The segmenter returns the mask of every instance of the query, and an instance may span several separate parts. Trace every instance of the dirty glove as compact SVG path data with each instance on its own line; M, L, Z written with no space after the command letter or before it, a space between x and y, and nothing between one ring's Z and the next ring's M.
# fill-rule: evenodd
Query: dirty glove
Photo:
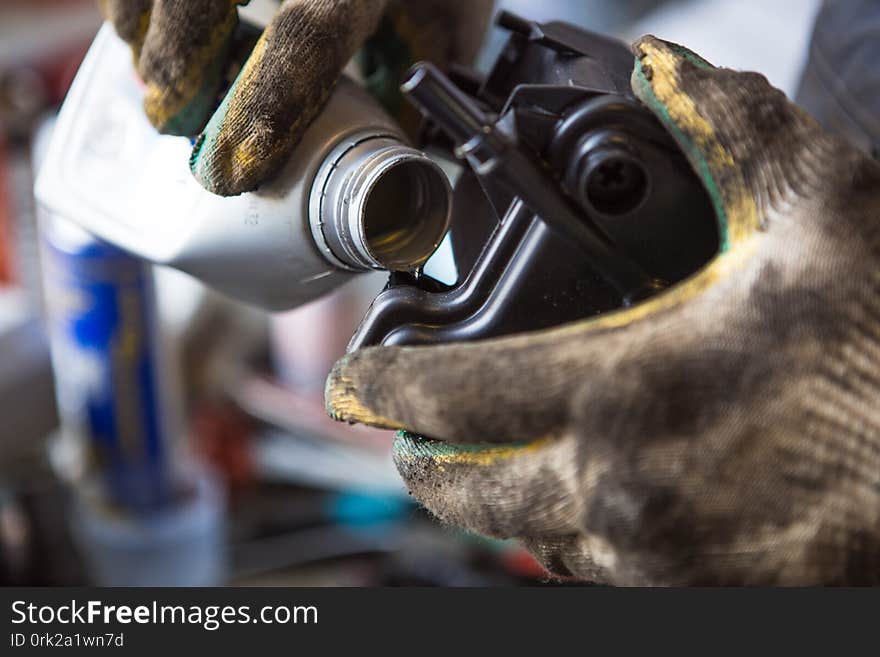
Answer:
M492 7L492 0L290 0L283 2L218 109L213 111L227 73L229 56L237 23L237 7L248 0L100 0L105 14L113 22L120 36L132 45L137 67L146 84L145 109L152 123L164 134L198 135L190 163L194 174L205 188L220 195L233 195L252 190L279 169L328 98L343 67L363 43L381 27L372 44L373 55L365 65L379 76L402 72L411 61L429 59L443 64L452 61L466 62L476 53Z
M397 434L394 460L412 494L443 521L495 537L519 537L553 574L620 584L737 584L880 583L880 165L821 129L760 75L715 68L682 47L646 37L635 46L634 90L678 140L714 201L723 242L720 254L695 276L632 308L549 330L468 344L367 349L347 356L333 370L327 388L328 409L337 419L411 430Z

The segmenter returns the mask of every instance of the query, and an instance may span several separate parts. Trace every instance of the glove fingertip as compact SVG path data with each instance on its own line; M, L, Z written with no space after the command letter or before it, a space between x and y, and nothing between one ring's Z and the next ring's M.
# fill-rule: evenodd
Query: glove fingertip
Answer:
M211 116L194 146L190 160L190 169L197 181L210 192L223 196L233 196L252 191L276 174L288 159L291 152L299 142L311 116L290 94L276 94L267 79L274 80L270 72L281 58L268 47L265 35L257 44L220 104ZM319 102L312 107L315 113L320 106Z
M325 387L325 403L328 414L334 420L351 423L361 423L388 429L399 429L403 427L403 423L393 420L376 411L372 404L366 400L363 391L370 388L367 384L370 378L369 360L363 361L361 353L356 352L345 356L336 363L327 379ZM361 366L366 361L367 367Z
M686 47L674 42L664 40L650 34L642 37L634 43L632 49L634 54L637 58L642 59L650 53L665 52L673 56L689 61L701 68L708 69L716 68L715 66L700 55Z
M215 114L195 141L189 163L191 172L200 185L210 192L222 196L232 196L242 193L231 184L230 177L219 164L224 160L216 154L218 137L220 130L217 125L217 115Z
M635 94L657 117L679 144L707 191L715 208L721 242L720 251L725 253L754 234L759 227L757 208L743 177L740 165L731 150L724 123L730 112L725 97L719 95L715 83L731 72L713 66L706 60L684 47L649 35L637 41L633 48L637 59L632 76L632 87Z

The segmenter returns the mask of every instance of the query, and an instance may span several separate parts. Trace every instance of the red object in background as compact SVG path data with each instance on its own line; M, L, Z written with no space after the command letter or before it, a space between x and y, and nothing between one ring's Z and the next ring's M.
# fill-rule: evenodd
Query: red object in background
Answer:
M13 240L12 235L12 197L9 185L7 148L4 135L0 132L0 285L9 285L12 281L12 265L11 261L13 251L12 244Z
M545 568L526 550L520 547L513 547L503 552L501 557L501 561L507 570L511 573L518 576L538 580L548 580L549 574Z
M254 471L251 444L253 425L250 419L234 406L217 403L205 403L194 411L193 430L196 451L205 457L223 476L230 488L235 489L241 487L253 481Z

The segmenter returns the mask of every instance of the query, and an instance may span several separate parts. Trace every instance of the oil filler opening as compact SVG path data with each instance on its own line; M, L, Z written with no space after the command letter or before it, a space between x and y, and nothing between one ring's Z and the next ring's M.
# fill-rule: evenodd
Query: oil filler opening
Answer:
M423 153L404 144L394 136L372 136L361 140L348 140L333 151L319 171L312 192L310 219L317 245L333 264L354 270L375 269L403 271L416 269L427 261L439 245L448 229L451 216L451 187L443 170Z
M366 248L383 269L394 270L414 269L424 263L436 249L448 228L449 206L448 186L443 173L433 164L413 158L403 160L393 165L382 174L368 192L361 219Z

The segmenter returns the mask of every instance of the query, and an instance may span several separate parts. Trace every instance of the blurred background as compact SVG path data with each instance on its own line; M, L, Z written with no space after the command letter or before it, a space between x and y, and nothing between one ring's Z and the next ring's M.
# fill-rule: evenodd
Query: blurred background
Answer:
M323 381L385 277L379 274L362 278L328 297L295 311L272 316L222 298L181 273L146 266L112 249L104 249L36 208L32 193L35 163L51 132L52 119L101 21L93 0L1 0L0 5L0 583L7 585L142 584L322 585L523 585L543 582L543 570L515 544L480 539L439 525L411 503L395 472L389 456L391 433L332 423L323 409ZM646 32L686 44L715 64L759 71L793 97L803 68L818 0L540 0L501 0L496 4L534 20L567 20L629 41ZM104 404L84 407L83 390L93 390L109 374L102 359L121 358L112 339L121 315L119 298L135 304L132 324L124 327L137 358L129 380L114 379ZM100 433L126 385L136 386L147 410L124 437ZM486 68L504 43L499 31L489 33L479 65ZM174 471L174 485L163 467Z

